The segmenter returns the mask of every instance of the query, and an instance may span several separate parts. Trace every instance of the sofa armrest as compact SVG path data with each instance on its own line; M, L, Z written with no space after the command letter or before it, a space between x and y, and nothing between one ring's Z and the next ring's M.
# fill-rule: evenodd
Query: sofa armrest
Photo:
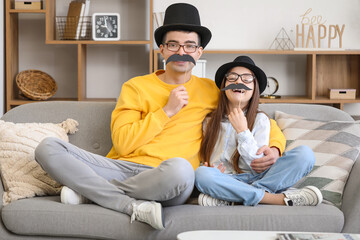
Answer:
M1 211L1 210L3 206L3 201L4 187L3 185L1 173L0 174L0 198L1 196L0 201L0 213Z
M360 233L360 193L359 189L360 183L360 155L356 161L352 169L344 190L342 206L342 210L345 216L345 223L342 232L347 233Z

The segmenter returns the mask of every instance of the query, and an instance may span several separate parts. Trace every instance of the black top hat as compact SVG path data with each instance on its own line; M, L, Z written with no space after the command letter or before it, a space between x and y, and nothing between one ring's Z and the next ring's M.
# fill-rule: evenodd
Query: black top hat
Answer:
M212 35L210 30L208 28L201 26L199 13L196 7L192 5L184 3L177 3L171 5L166 9L165 13L164 22L163 26L156 29L155 34L155 40L158 46L162 45L162 40L165 33L169 31L178 30L184 30L191 31L195 32L199 34L201 38L201 45L204 49L210 40Z
M241 66L249 69L254 73L259 85L259 89L261 94L265 89L267 84L267 79L266 75L260 68L256 66L254 62L250 57L246 56L239 56L232 62L230 62L222 65L217 71L215 75L215 82L219 89L220 89L222 81L223 81L225 75L228 71L234 67Z

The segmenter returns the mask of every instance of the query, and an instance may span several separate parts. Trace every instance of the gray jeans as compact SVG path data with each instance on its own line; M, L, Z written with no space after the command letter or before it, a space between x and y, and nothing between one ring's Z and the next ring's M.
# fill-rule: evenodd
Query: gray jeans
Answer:
M43 140L38 146L35 151L35 159L48 174L59 183L65 185L94 202L104 207L118 211L130 215L132 212L131 204L137 200L148 200L160 202L164 206L171 206L183 204L191 194L194 184L194 171L190 163L186 160L182 158L172 158L162 162L157 168L125 161L115 160L89 152L56 138L49 137Z

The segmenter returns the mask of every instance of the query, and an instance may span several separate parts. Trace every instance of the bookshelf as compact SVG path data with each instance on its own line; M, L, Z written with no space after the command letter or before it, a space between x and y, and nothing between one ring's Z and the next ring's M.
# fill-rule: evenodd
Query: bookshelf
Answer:
M101 63L97 59L97 52L104 52L105 56L100 56L103 58L115 58L112 54L118 51L125 56L130 56L134 51L140 58L141 69L145 69L144 72L136 72L137 68L132 67L135 60L130 57L123 57L120 61L129 65L127 73L121 76L121 81L125 81L133 76L152 72L153 66L153 22L152 18L153 6L153 0L135 0L131 1L113 0L108 1L98 0L91 0L90 10L90 15L95 12L112 12L123 8L137 14L127 14L127 12L123 12L124 17L121 22L122 32L120 41L67 40L58 40L56 32L56 17L59 13L58 8L66 9L71 0L44 0L42 9L38 10L23 10L15 9L15 0L5 0L6 52L6 111L19 105L35 102L34 100L27 99L20 94L15 82L16 75L21 71L29 69L21 69L21 63L29 59L24 59L21 49L21 43L28 40L20 38L23 36L20 30L25 28L20 26L21 22L28 21L21 18L24 16L32 16L29 18L35 18L34 24L26 24L35 28L40 24L44 26L43 33L41 40L47 49L54 49L53 55L58 55L64 48L69 56L62 55L63 61L54 60L57 66L51 66L54 71L59 72L59 71L68 72L63 78L57 78L48 72L55 80L58 84L58 94L46 101L53 101L57 100L66 101L116 101L116 97L112 96L110 98L104 89L101 97L88 97L88 93L89 78L94 75L94 71L101 72ZM41 70L41 48L39 54L35 54L32 61L36 62L40 66L36 69ZM135 15L141 15L140 21L134 21ZM116 90L116 94L120 93L121 86L115 86ZM98 78L107 78L105 74ZM89 67L89 64L96 65L95 67ZM115 63L113 68L118 68ZM31 36L29 41L34 40ZM121 54L117 53L116 57Z
M266 50L204 50L201 59L207 59L207 63L213 72L224 62L217 65L211 65L210 61L215 60L214 56L227 55L233 56L226 61L232 61L237 55L247 55L260 58L265 56L267 61L260 64L265 69L272 59L278 56L290 57L293 59L300 58L305 59L305 72L296 79L302 81L303 88L303 92L297 95L281 94L281 98L277 99L269 99L261 98L260 103L295 103L318 104L325 104L333 106L343 110L344 104L351 103L360 103L360 50L332 51L301 51L289 50L285 51L279 50ZM356 99L330 99L328 95L329 93L329 88L347 88L356 89ZM161 69L160 65L162 58L159 50L154 50L154 70ZM290 67L284 70L291 75L296 75L295 70ZM206 75L206 77L213 79L215 74ZM287 66L285 62L281 62L280 64ZM291 81L291 79L285 79L285 81Z

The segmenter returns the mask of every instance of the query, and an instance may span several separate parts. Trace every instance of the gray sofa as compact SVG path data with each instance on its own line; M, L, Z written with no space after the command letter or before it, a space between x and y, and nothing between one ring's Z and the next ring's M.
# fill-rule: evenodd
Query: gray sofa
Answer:
M237 206L233 207L204 207L193 204L164 208L165 223L166 229L158 232L147 225L140 222L135 222L131 224L129 216L93 204L77 205L61 205L59 196L50 196L25 199L15 201L4 207L0 206L1 210L0 239L168 239L176 239L176 235L185 231L210 229L225 230L303 231L360 233L360 193L358 189L360 185L360 163L359 158L353 168L345 189L342 208L340 209L331 205L322 204L317 207L293 207L262 205L254 207ZM92 152L105 155L111 148L110 130L109 126L111 113L116 103L76 102L42 102L23 105L15 108L4 115L1 119L6 121L19 122L52 122L57 123L69 118L76 119L79 123L79 131L74 135L70 135L70 142ZM322 120L353 120L348 114L335 108L317 105L287 104L267 104L260 107L272 117L275 110ZM1 195L4 190L1 184Z

